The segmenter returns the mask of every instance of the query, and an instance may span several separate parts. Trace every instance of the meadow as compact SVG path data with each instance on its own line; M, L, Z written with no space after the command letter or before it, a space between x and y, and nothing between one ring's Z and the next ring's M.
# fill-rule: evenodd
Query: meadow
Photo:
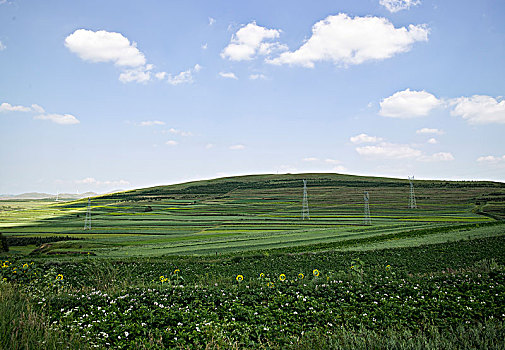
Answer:
M10 250L1 254L0 346L6 349L47 348L300 348L363 349L374 348L420 349L499 348L505 347L505 184L492 182L415 181L418 209L407 209L409 185L406 180L325 174L243 176L134 190L91 198L92 230L83 230L87 201L0 201L0 231ZM308 179L310 220L301 220L302 179ZM363 193L366 189L370 195L371 225L363 225Z

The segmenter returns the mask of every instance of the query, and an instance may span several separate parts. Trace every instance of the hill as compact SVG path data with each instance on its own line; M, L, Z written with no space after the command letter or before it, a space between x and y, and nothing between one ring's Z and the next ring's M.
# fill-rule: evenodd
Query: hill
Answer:
M44 204L35 209L7 211L0 215L0 228L8 237L68 235L86 240L77 242L57 242L50 248L55 252L88 251L101 256L188 254L211 254L269 249L313 250L318 249L344 249L381 244L415 244L462 238L479 225L476 236L493 234L498 231L486 227L505 217L505 183L483 181L442 181L418 180L414 182L418 209L408 209L409 183L407 179L400 179L317 173L312 174L258 175L232 177L139 189L93 197L91 203L92 231L83 231L87 200L60 203ZM310 220L301 220L302 179L307 179L310 214ZM369 191L372 225L363 225L363 191Z

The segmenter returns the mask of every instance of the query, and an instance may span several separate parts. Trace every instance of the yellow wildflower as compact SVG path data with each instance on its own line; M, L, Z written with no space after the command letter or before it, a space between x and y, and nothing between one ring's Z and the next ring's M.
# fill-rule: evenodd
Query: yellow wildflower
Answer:
M313 275L316 277L318 277L320 273L318 269L314 269L313 271Z
M243 275L237 275L236 278L237 281L239 282L243 281L244 278Z
M299 273L298 276L299 279L303 279L304 278L304 274L303 273Z
M285 281L286 279L286 275L284 274L280 274L279 279L281 281Z

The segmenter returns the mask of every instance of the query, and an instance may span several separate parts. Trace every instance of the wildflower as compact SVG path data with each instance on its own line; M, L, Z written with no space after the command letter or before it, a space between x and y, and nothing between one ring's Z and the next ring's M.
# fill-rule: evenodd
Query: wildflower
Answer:
M264 278L265 276L265 274L264 273L260 273L259 276L260 278Z
M243 281L244 278L243 275L237 275L236 278L237 281L239 282Z
M58 274L56 278L56 280L63 280L63 275L62 274Z
M284 274L280 274L279 278L281 282L282 281L285 281L286 279L286 275Z
M315 269L313 271L313 275L316 277L318 277L320 273L319 270Z
M29 265L25 263L24 265L23 263L23 269L30 267L29 266Z
M303 279L304 278L304 274L303 273L299 273L298 276L299 279Z
M179 269L175 269L174 274L177 274L181 271Z

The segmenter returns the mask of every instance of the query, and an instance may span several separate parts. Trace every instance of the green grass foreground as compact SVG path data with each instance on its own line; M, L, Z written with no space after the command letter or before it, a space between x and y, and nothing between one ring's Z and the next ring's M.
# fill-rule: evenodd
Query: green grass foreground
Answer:
M6 349L16 342L30 344L27 348L36 348L57 339L70 339L61 343L53 342L50 348L66 348L73 340L86 347L130 349L139 348L310 348L347 349L358 348L431 349L504 348L505 330L505 236L415 247L359 252L323 252L316 254L281 253L247 257L231 256L210 260L191 257L123 261L93 260L78 262L28 264L17 261L2 269L10 282L1 284L2 305L1 309L2 330L11 337L2 340ZM17 267L17 277L6 273ZM19 323L32 326L20 328Z

